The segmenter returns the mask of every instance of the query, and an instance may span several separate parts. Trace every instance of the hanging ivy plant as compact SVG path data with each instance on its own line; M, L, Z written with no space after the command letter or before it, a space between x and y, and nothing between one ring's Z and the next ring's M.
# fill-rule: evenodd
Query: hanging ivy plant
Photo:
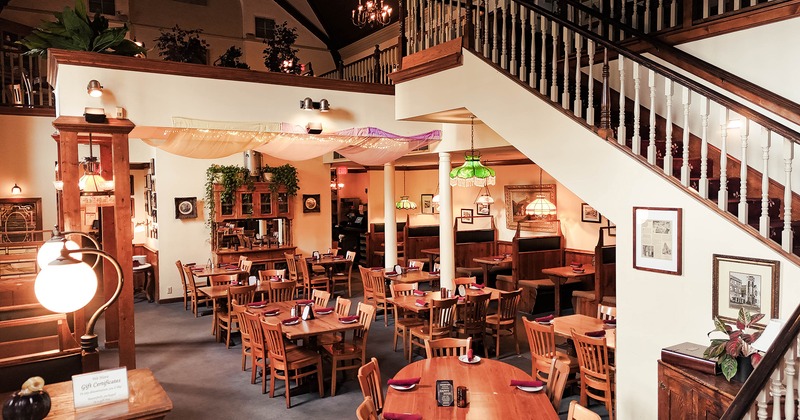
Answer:
M299 181L296 168L288 163L281 166L273 167L267 165L263 168L263 172L272 174L272 177L270 185L270 190L273 192L277 192L280 186L284 186L289 196L296 196L299 189Z
M247 186L248 189L252 191L255 187L253 181L250 176L249 170L243 167L235 165L219 165L213 164L206 171L205 197L206 205L209 211L209 223L214 220L215 216L214 184L222 185L223 188L220 194L220 202L235 204L236 190L243 186Z

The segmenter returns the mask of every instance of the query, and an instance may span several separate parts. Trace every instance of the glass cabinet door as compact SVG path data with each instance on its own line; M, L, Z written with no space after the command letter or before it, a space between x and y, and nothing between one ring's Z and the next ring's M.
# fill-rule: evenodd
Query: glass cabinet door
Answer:
M252 216L254 208L253 205L253 193L241 193L240 198L240 202L241 210L240 214L243 216Z
M263 192L259 194L259 201L258 205L259 213L262 216L272 215L273 213L272 193L268 192Z
M220 210L219 208L220 214L224 217L232 217L234 213L234 206L232 201L228 200L223 200L220 204Z
M285 214L289 213L289 198L287 193L283 192L277 192L277 200L278 214Z

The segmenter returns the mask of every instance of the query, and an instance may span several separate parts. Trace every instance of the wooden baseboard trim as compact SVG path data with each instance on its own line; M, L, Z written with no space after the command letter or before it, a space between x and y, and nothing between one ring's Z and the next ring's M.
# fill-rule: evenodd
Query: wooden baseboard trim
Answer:
M161 299L157 300L158 304L166 304L179 302L183 302L183 298L181 297L177 297L175 298Z

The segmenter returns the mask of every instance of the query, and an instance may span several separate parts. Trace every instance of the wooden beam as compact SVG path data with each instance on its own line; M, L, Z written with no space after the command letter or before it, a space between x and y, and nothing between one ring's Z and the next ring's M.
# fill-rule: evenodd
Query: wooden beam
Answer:
M104 315L105 323L105 341L104 346L107 348L117 348L119 345L119 337L120 333L119 324L119 307L118 303L113 303L106 311ZM117 248L114 206L101 208L102 217L101 222L103 235L102 242L104 249L112 250ZM104 261L103 264L103 286L104 302L109 300L113 295L117 286L117 276L116 269L110 264Z
M116 257L122 269L124 280L122 292L118 300L119 310L119 364L130 369L136 369L135 348L135 337L133 292L132 247L133 233L131 227L131 195L130 184L128 180L130 175L129 144L127 133L114 133L112 142L113 164L113 170L115 182L115 206L114 213L116 241Z

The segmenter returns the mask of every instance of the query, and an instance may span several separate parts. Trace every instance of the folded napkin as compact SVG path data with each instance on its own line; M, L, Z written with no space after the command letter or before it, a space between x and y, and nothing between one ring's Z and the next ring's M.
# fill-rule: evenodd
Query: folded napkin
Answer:
M418 267L409 267L405 270L410 271L419 271L422 270Z
M348 322L356 320L358 320L358 316L356 315L351 315L353 316L348 316L340 317L339 320L341 322Z
M421 306L425 306L427 305L427 301L424 299L417 299L416 302L417 305Z
M552 315L550 315L543 317L539 317L534 319L535 322L548 322L554 319L554 315L550 314Z
M505 257L503 256L495 256L491 258L495 261L499 261L505 259Z
M249 306L258 306L265 305L268 303L265 301L259 301L255 302L252 302L246 305Z
M329 314L333 312L334 308L320 308L315 310L315 313L320 314Z
M301 305L305 305L313 303L313 301L312 300L304 299L302 300L298 300L297 299L296 304Z
M271 309L263 312L263 315L268 316L272 316L276 315L280 313L280 310L278 309Z
M331 257L334 255L331 253L326 253L321 255L324 257Z
M458 296L457 299L458 302L462 302L465 301L465 297L463 296Z
M272 276L270 279L270 281L275 282L280 282L283 280L278 276Z
M426 294L425 292L417 289L416 289L412 292L414 296L425 296Z
M607 320L603 320L603 323L606 324L616 325L616 319L609 319Z
M417 414L399 413L383 412L382 415L384 420L422 420L422 416Z
M534 387L539 387L544 385L545 384L541 381L535 380L530 381L526 380L511 380L510 382L510 386Z
M419 383L421 379L420 377L414 377L416 378L398 379L389 379L387 383L388 385L407 386L413 385Z
M587 336L596 338L603 337L607 334L606 333L604 330L598 330L600 331L596 331L586 332L585 335Z
M585 271L585 269L581 268L577 268L573 267L572 270L575 273L584 273Z
M486 285L475 283L474 283L470 285L470 287L479 289L483 289L485 286Z
M578 262L571 262L570 265L572 267L582 267L583 264Z
M299 318L299 317L294 316L296 317L291 317L283 320L282 323L285 324L289 324L294 322L300 319Z
M467 352L466 357L468 361L472 361L474 356L473 349L468 349Z

